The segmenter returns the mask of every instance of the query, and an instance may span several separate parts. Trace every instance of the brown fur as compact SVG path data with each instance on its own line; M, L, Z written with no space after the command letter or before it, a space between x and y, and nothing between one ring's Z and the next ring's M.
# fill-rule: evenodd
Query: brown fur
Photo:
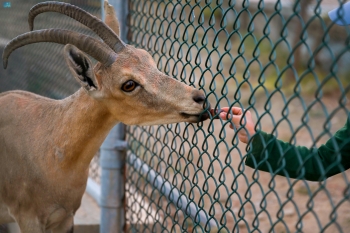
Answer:
M54 100L23 91L11 91L0 94L0 162L1 166L0 179L0 224L17 221L23 233L35 233L48 231L65 233L71 231L73 224L73 217L80 204L82 196L85 190L90 162L110 130L118 122L141 125L162 124L187 121L194 122L199 120L198 116L203 110L203 101L195 101L195 97L204 97L203 93L172 78L165 75L158 70L152 58L146 51L127 46L119 55L113 66L105 67L99 63L94 67L91 78L97 88L89 90L83 87L74 94L63 100ZM141 85L132 92L122 92L121 87L127 80L132 80ZM69 60L69 52L64 54ZM73 72L76 78L80 82L77 74Z

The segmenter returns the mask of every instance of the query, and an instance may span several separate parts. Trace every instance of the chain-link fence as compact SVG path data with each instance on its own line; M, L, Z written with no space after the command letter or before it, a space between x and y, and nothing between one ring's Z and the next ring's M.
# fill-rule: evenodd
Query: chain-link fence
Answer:
M63 58L63 46L51 43L39 43L24 47L14 51L9 60L9 65L7 69L0 68L0 92L12 90L27 90L45 96L56 99L61 99L71 94L80 87L78 83L73 78ZM27 21L29 9L36 4L44 1L32 0L25 1L17 0L10 1L2 1L0 11L1 22L0 27L0 49L1 55L5 46L10 40L19 35L30 30ZM35 29L56 28L63 28L94 36L94 33L89 29L78 22L66 16L55 13L46 13L38 16L35 20ZM85 10L98 17L101 15L101 0L72 0L70 1L62 1L76 5ZM99 177L98 154L91 163L90 176L99 182Z
M324 143L346 123L349 105L347 100L350 86L347 77L349 70L349 27L339 27L330 22L327 15L328 11L341 5L344 1L280 0L238 0L234 1L188 0L129 0L129 43L149 51L155 59L160 70L188 84L203 90L212 106L217 109L227 106L235 106L251 111L256 128L294 145L317 147ZM235 130L230 129L227 121L211 119L197 124L177 124L147 127L127 127L127 136L130 149L128 153L126 176L127 218L129 232L349 232L350 228L348 171L344 171L347 158L341 158L340 150L344 145L335 144L334 158L326 167L321 159L316 159L316 166L311 168L321 173L310 182L309 171L305 169L307 162L316 156L312 153L303 160L297 152L292 161L286 159L287 152L293 150L278 143L272 156L267 152L272 141L262 139L261 153L254 157L251 142L247 145L239 141L236 130L245 130L245 125ZM48 97L60 99L74 92L78 86L64 64L61 45L41 43L19 48L11 56L7 70L0 69L0 92L16 89L28 90ZM9 40L20 34L28 31L27 14L30 8L39 1L23 1L15 0L2 2L1 10L0 41L1 51ZM52 13L38 16L34 28L66 28L92 35L91 31L66 16ZM101 1L83 0L67 1L82 8L97 16L100 15ZM93 161L90 175L98 181L99 177L98 156ZM295 162L298 168L294 174L288 171ZM335 171L340 174L324 179ZM257 167L268 172L260 171L249 166Z
M349 75L349 27L342 27L332 24L326 12L341 5L345 1L317 0L245 0L227 1L195 0L130 0L129 43L149 51L156 61L159 69L181 81L203 90L212 106L217 109L227 106L235 106L250 111L258 129L273 135L282 141L308 148L319 147L344 125L348 117ZM262 139L262 146L258 155L253 155L251 142L247 145L239 141L236 131L245 130L245 125L233 131L227 121L212 119L198 124L177 124L146 127L127 127L127 138L130 148L127 164L128 232L350 232L349 171L344 171L348 160L346 156L342 158L339 152L344 145L335 144L331 161L310 152L303 160L297 149L292 157L286 157L293 147ZM276 143L273 155L267 152L272 143ZM340 174L324 179L335 171ZM311 178L308 173L321 173ZM268 171L253 169L247 165ZM312 168L307 164L313 160ZM294 174L290 170L295 167Z

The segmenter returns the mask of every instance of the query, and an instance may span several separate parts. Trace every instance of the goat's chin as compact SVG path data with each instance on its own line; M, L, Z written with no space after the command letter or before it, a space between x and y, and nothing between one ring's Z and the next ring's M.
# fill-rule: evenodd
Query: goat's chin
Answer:
M196 123L204 121L208 119L209 119L209 114L206 113L202 114L192 114L180 113L179 115L175 116L167 116L161 117L158 119L150 119L150 121L147 121L146 116L144 119L140 119L140 121L129 121L123 122L124 124L129 125L149 126L156 125L169 124L186 122L187 123Z
M181 113L181 115L185 120L185 122L194 123L201 122L206 120L209 119L209 115L208 113L196 114Z

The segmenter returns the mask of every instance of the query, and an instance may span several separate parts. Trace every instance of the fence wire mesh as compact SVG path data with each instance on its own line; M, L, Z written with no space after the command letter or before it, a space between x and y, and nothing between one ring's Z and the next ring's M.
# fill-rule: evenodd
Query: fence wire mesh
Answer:
M61 99L75 92L80 86L73 78L66 65L63 56L63 46L51 43L40 43L26 46L15 51L13 53L9 59L9 64L7 69L0 68L0 93L5 91L14 90L26 90L48 97L56 99ZM0 15L1 19L0 30L0 53L2 54L5 45L12 39L21 34L29 31L29 27L27 21L28 13L32 6L43 1L33 0L22 1L20 0L14 0L10 1L2 1L0 8ZM93 36L95 35L86 27L74 20L66 16L55 13L46 13L38 16L35 20L35 29L56 28L62 28L72 30ZM69 1L61 1L76 5L85 10L98 17L101 15L101 4L100 0L73 0ZM90 176L99 182L99 173L98 156L91 162Z
M129 43L149 51L155 59L160 70L183 82L203 90L212 106L217 109L227 106L238 106L251 112L257 128L293 145L319 147L344 125L348 117L349 76L349 27L339 27L330 22L326 13L330 10L341 5L344 1L249 0L243 1L179 0L175 1L159 0L129 0ZM336 147L334 159L325 167L319 159L315 169L321 173L314 182L305 180L307 173L299 155L295 155L301 162L295 180L288 171L291 161L285 159L286 151L281 148L274 156L275 161L267 160L270 155L266 150L270 141L263 141L262 161L252 159L252 163L269 172L264 172L246 166L245 161L252 156L251 146L239 142L236 131L231 129L227 121L211 119L197 124L177 124L146 127L128 127L127 137L130 147L126 177L128 181L126 189L128 201L127 212L128 232L346 232L350 232L349 197L349 174ZM52 98L60 99L74 92L78 87L68 71L61 56L62 46L44 43L24 47L12 53L7 70L0 69L0 92L16 89L28 90ZM28 10L38 1L31 0L27 1L14 0L2 2L1 9L0 41L1 53L7 41L28 30L26 23ZM35 28L61 27L93 35L89 30L67 17L53 13L37 16ZM67 0L99 17L101 4L99 0ZM99 179L99 167L92 162L91 177ZM325 179L334 169L340 173ZM191 203L197 206L196 213L191 207ZM238 130L245 130L244 124ZM309 160L315 155L310 153Z
M344 125L348 118L349 100L349 27L335 26L328 18L327 12L342 5L344 1L282 0L244 0L240 1L182 0L130 0L128 42L137 47L144 48L152 54L160 70L181 81L203 90L212 106L217 109L227 106L241 108L251 113L257 129L273 135L282 141L307 148L319 147ZM127 138L130 148L126 174L128 206L127 211L128 232L350 232L349 174L346 155L342 157L339 151L344 145L335 144L331 160L323 159L310 152L303 160L298 151L292 157L286 157L288 152L295 149L290 146L284 147L277 141L273 155L268 153L272 140L262 140L261 154L253 155L251 142L247 145L239 141L237 132L245 129L244 119L238 129L232 130L227 121L211 119L197 124L176 124L146 127L130 126L127 130ZM206 217L201 217L188 207L196 203L198 212L206 213ZM177 190L187 201L175 195ZM247 166L248 160L258 170ZM296 166L295 175L288 171ZM307 175L313 172L318 174L312 177ZM307 166L313 160L313 167Z

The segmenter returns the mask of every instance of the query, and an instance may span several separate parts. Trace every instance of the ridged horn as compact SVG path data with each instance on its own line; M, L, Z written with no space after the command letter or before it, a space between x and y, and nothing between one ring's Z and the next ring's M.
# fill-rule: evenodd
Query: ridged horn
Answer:
M88 54L106 66L110 66L117 58L117 54L110 48L102 42L90 36L75 32L67 30L61 29L44 29L25 33L16 37L9 42L4 49L3 54L3 65L6 70L8 58L13 51L18 48L29 44L41 42L50 42L62 44L71 44L75 46L84 52Z
M39 3L35 5L30 9L28 17L28 21L30 30L33 30L34 25L34 19L38 14L46 12L55 12L59 13L64 14L72 18L86 26L96 33L105 43L117 53L121 51L121 50L125 48L125 43L120 40L119 36L102 21L96 17L76 6L67 3L51 1Z

